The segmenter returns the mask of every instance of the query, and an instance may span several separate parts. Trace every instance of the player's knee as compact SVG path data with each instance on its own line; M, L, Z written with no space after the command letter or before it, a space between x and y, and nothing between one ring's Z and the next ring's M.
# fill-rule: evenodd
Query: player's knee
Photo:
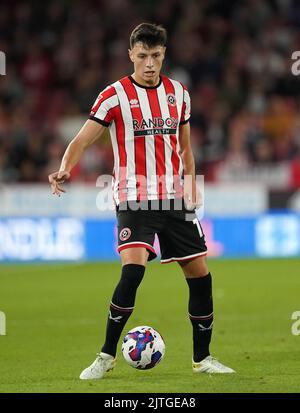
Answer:
M184 263L180 263L182 269L186 278L194 278L205 277L209 272L209 270L206 261L204 257L198 257L197 259L189 261Z
M194 270L192 274L193 277L206 277L209 272L208 266L207 266L205 262L199 264Z
M149 253L149 252L146 248L142 247L137 247L135 248L128 248L121 251L120 253L123 267L126 265L133 264L146 265L148 259Z

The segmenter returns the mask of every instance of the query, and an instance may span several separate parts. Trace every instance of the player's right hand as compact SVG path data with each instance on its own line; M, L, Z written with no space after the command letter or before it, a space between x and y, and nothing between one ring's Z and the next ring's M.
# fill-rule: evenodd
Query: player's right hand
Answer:
M53 173L48 176L49 182L51 186L52 194L60 196L61 194L67 192L62 188L61 184L63 183L70 178L70 173L66 171L58 171Z

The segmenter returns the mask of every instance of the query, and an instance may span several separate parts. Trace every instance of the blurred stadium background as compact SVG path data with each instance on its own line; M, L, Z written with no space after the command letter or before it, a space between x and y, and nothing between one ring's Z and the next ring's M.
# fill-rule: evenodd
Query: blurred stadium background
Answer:
M0 308L7 316L7 337L0 337L0 392L75 392L130 392L134 391L173 392L299 392L299 337L291 334L291 316L299 307L300 207L300 77L292 74L292 53L300 48L300 3L296 0L152 0L2 1L0 5L0 50L6 53L6 75L0 76ZM84 156L74 170L65 196L53 198L48 183L48 174L58 169L65 148L83 124L98 93L108 84L133 71L127 55L129 33L143 20L164 24L169 33L167 56L163 72L185 83L191 92L192 101L191 136L198 174L204 175L205 184L203 225L209 249L210 269L214 275L216 324L214 329L213 354L239 372L234 378L191 377L190 325L186 314L187 290L176 264L162 266L158 263L150 264L137 299L137 307L127 328L147 323L162 331L167 343L167 354L162 364L142 377L120 361L114 379L96 383L80 383L77 376L92 358L103 338L109 300L119 276L119 263L116 251L115 218L113 210L101 210L100 187L95 184L99 175L110 174L114 163L108 134ZM2 313L1 335L4 329Z
M132 68L127 56L128 38L133 27L142 21L151 21L163 24L169 31L167 57L163 72L186 83L192 93L192 142L196 161L197 173L205 175L205 213L203 222L211 256L237 257L241 256L300 256L300 77L292 74L292 52L300 49L300 3L295 0L254 0L225 2L220 0L187 1L170 0L148 1L122 0L77 1L13 2L3 0L0 6L0 50L5 51L7 62L6 75L0 77L0 261L116 259L114 235L114 214L100 212L95 205L99 189L95 184L97 176L112 172L113 156L108 136L87 152L73 172L68 194L60 199L52 199L46 176L57 169L66 146L84 123L97 94L108 84L131 72ZM101 241L94 241L101 232Z

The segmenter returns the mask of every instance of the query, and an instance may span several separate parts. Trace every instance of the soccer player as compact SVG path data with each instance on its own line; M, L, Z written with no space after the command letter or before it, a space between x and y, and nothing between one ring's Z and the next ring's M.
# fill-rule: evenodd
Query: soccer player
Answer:
M211 340L213 321L212 279L205 258L207 251L203 231L195 213L199 197L196 185L194 159L190 143L190 99L188 89L179 82L160 74L165 55L167 35L163 27L143 22L135 28L130 37L129 57L134 67L134 72L110 85L99 94L93 106L88 120L66 149L59 171L49 175L52 192L59 196L64 191L61 184L69 178L71 170L80 158L84 150L100 138L105 129L109 127L114 154L113 192L118 224L118 248L122 264L121 278L112 296L107 322L105 342L95 361L80 374L81 379L99 379L115 366L117 345L124 327L134 309L136 292L143 278L147 262L157 257L153 246L155 233L159 238L162 264L177 261L185 275L189 290L189 315L193 331L193 351L192 370L197 373L234 373L232 369L223 365L210 355L209 346Z

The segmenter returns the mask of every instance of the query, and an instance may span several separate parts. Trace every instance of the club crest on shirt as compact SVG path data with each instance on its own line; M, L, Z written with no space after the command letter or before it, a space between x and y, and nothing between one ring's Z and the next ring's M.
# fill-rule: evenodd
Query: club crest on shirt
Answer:
M127 227L128 228L123 228L120 232L119 237L121 241L125 241L129 239L131 235L131 230Z
M170 106L176 106L176 98L174 94L170 93L168 95L167 93L166 99L167 97L167 101Z

